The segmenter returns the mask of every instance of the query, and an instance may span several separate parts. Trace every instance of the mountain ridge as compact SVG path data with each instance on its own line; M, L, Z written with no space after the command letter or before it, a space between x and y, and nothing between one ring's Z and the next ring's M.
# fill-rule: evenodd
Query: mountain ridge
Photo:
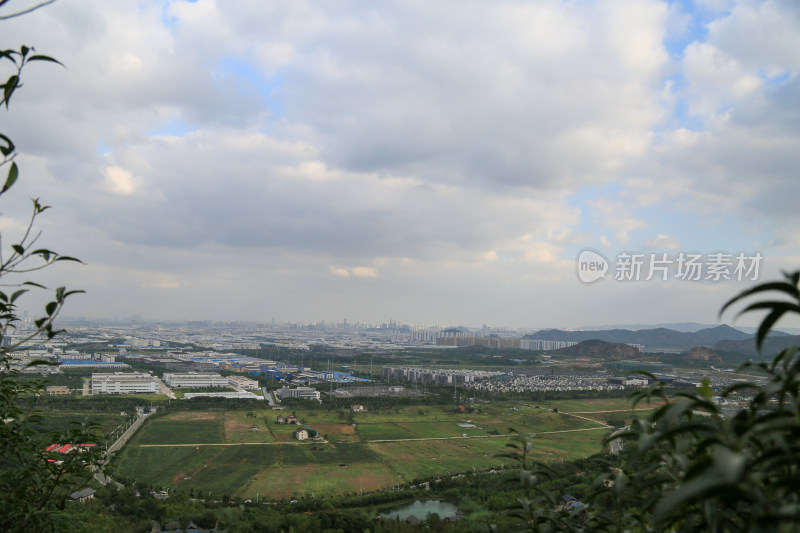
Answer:
M687 349L697 346L713 347L719 341L746 341L754 336L726 325L720 325L715 327L702 329L695 332L684 332L663 328L656 328L644 330L628 330L624 329L581 331L568 331L555 329L539 331L523 338L541 340L579 342L590 340L599 340L612 343L633 344L640 344L649 349Z

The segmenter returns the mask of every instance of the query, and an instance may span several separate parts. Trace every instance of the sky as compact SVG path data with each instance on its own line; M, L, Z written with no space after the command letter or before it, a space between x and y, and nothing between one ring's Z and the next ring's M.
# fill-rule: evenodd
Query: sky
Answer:
M84 265L61 265L29 275L37 282L86 290L68 303L65 316L96 318L136 314L155 320L347 321L530 327L573 327L614 323L717 322L720 305L742 289L800 267L800 184L800 3L793 0L654 0L332 1L206 0L142 1L60 0L31 14L0 22L0 48L30 45L65 64L32 64L23 71L24 86L0 115L0 129L19 146L20 182L2 199L0 229L6 247L24 227L32 196L53 207L39 221L42 245L83 260ZM621 275L619 254L661 257L675 270L681 253L701 255L702 279L682 279L676 270L663 277ZM731 263L725 263L730 279L706 277L713 253L728 259L762 257L758 273L738 280ZM589 283L582 282L577 259L586 248L608 261L607 276ZM750 326L757 316L737 321Z

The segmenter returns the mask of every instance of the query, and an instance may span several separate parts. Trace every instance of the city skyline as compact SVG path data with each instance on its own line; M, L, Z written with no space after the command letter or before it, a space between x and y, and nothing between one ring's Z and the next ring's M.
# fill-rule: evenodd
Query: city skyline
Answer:
M6 243L24 226L30 196L54 207L42 219L42 244L85 261L36 273L35 281L86 290L68 302L64 315L94 318L137 314L157 320L306 321L320 318L445 324L568 327L619 323L715 322L721 305L742 289L800 267L800 237L795 198L800 136L800 7L791 1L711 0L567 2L409 3L398 5L189 1L108 3L64 0L5 24L2 48L32 45L66 65L31 64L3 121L19 149L20 181L7 195L2 218ZM615 279L614 263L606 280L588 283L576 274L576 260L587 249L619 265L621 254L667 254L675 266L681 254L763 257L757 280L695 279ZM758 318L736 322L727 314L726 323L751 327Z

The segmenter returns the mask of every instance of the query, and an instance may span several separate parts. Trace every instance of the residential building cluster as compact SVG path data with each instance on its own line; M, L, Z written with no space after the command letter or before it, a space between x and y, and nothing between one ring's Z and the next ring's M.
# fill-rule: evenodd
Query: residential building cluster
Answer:
M470 383L467 387L476 391L490 393L502 393L536 391L601 391L622 390L625 386L615 383L610 383L606 377L595 371L580 371L564 368L539 368L533 367L508 369L503 375L493 380Z
M522 349L536 351L547 351L560 349L576 345L576 342L568 341L555 341L531 339L521 339L519 347Z
M479 381L494 379L503 374L501 372L472 370L450 369L436 369L417 367L382 367L382 373L385 378L392 379L399 379L409 381L413 383L428 383L438 385L462 385Z

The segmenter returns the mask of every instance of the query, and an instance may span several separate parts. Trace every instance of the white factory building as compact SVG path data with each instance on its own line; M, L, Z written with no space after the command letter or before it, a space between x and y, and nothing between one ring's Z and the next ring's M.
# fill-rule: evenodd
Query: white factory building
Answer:
M159 387L156 381L151 375L143 373L132 373L117 372L113 373L93 373L91 377L91 395L108 394L155 394L159 392Z
M201 388L226 387L230 387L229 379L216 373L187 372L189 373L164 373L163 380L167 386L174 388Z
M283 387L277 391L278 395L281 400L287 398L295 398L321 400L320 392L313 388L309 387L299 387L291 389L292 388Z
M248 390L255 390L259 388L259 385L257 381L243 376L229 376L225 379L227 379L230 386L237 389Z

